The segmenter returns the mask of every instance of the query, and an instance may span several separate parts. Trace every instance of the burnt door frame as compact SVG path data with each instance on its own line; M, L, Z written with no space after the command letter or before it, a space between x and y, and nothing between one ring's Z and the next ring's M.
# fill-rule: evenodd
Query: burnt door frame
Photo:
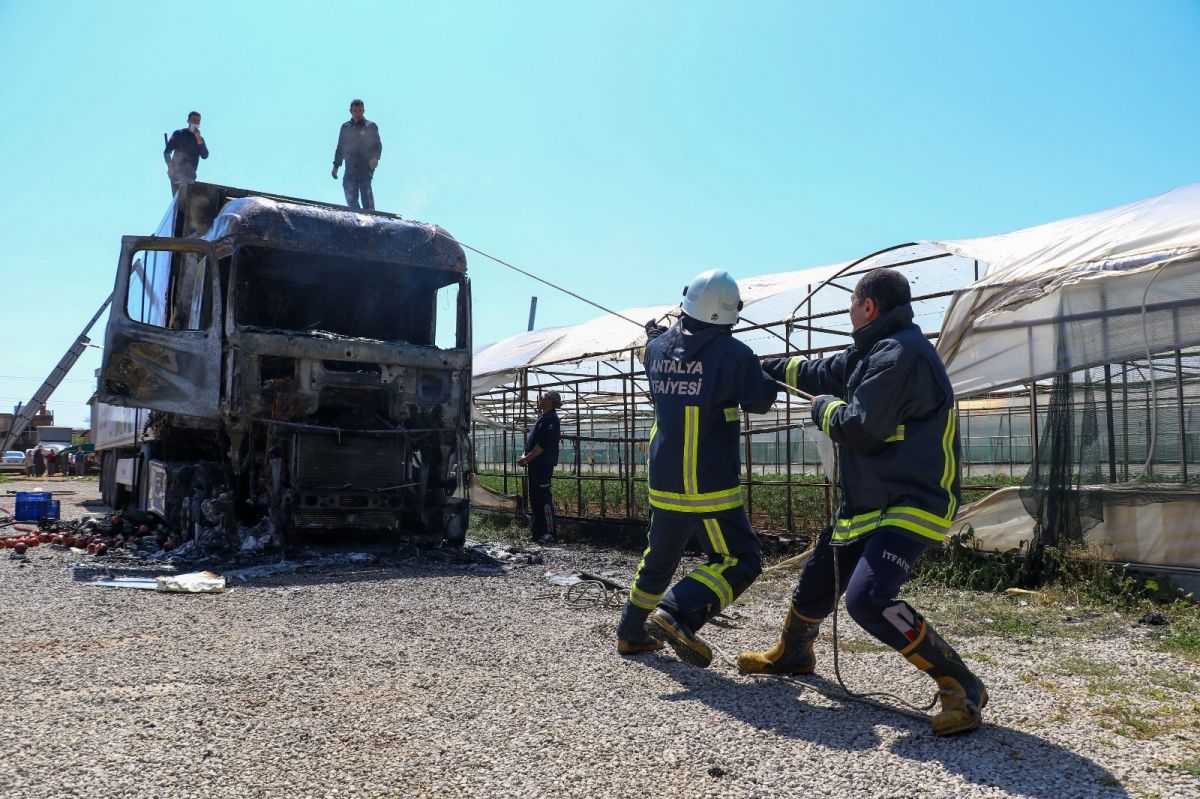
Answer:
M212 244L204 239L125 236L122 240L121 254L105 341L105 350L97 394L99 401L112 405L142 408L199 417L213 417L218 414L221 390L223 306L217 255ZM177 254L194 253L207 257L204 279L205 301L209 303L209 311L204 329L172 329L134 320L128 314L128 297L134 254L143 251L171 252L171 281L176 278ZM173 295L176 289L173 284L168 292Z

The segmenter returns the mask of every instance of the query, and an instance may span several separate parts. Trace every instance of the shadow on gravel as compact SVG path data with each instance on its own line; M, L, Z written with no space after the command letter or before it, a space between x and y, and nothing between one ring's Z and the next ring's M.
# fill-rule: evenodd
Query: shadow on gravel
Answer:
M995 787L1015 796L1037 797L1079 795L1110 797L1129 797L1111 772L1073 751L1028 733L987 724L971 734L945 738L934 738L926 721L849 700L831 708L806 703L804 695L817 696L800 682L765 678L736 678L712 669L699 670L663 654L639 658L641 664L657 670L679 683L683 690L660 697L665 702L697 701L757 729L831 749L845 751L873 751L883 743L875 727L884 725L902 732L888 747L894 755L913 761L934 763L976 785ZM810 677L805 680L828 693L840 692L838 684L820 677Z

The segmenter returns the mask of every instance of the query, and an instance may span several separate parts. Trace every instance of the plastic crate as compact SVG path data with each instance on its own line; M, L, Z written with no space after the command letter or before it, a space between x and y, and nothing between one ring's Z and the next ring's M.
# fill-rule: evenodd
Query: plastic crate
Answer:
M52 500L52 494L47 492L17 492L14 520L19 522L30 521L38 521L43 518L59 518L59 510L60 502Z

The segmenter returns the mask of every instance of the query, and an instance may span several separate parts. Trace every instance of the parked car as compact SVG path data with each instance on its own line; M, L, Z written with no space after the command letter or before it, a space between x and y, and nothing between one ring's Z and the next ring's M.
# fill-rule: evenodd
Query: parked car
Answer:
M26 463L24 451L5 451L1 460L0 458L0 470L5 471L9 471L24 472Z

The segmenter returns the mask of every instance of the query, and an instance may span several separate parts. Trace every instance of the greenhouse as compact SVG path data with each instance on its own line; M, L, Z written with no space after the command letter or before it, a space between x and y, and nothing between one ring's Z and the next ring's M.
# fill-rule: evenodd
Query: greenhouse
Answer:
M965 499L955 527L969 524L984 545L1004 549L1032 539L1035 527L1050 536L1088 537L1115 560L1200 570L1196 531L1200 517L1200 291L1200 183L1117 208L991 237L905 243L851 262L738 280L745 306L734 334L762 357L797 353L817 358L845 348L850 340L849 303L858 277L881 265L903 271L912 285L915 320L936 344L956 388ZM648 520L645 456L653 412L639 355L647 319L670 321L677 303L633 307L572 326L531 331L479 349L474 364L476 507L518 509L525 473L515 465L540 392L555 389L562 395L562 453L553 485L562 518L640 527ZM743 416L743 483L747 510L756 529L768 536L805 539L823 528L837 508L833 443L808 422L808 404L781 395L770 414Z

